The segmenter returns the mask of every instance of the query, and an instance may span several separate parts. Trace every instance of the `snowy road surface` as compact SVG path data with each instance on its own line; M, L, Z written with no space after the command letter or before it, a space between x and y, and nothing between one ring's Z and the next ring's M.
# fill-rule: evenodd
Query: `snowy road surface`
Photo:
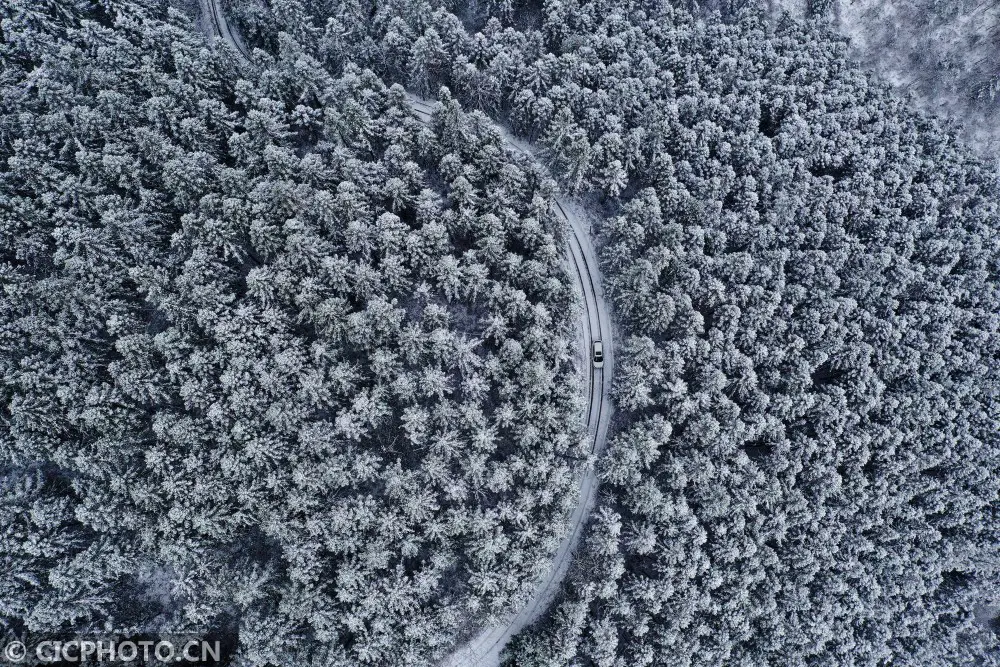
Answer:
M605 304L599 268L586 221L574 212L574 208L567 198L557 195L554 202L554 212L570 230L568 251L584 301L582 358L589 371L588 389L590 401L586 419L587 437L595 456L604 449L611 412L610 394L612 369L614 364L610 318ZM545 576L537 582L531 599L505 622L485 628L468 642L455 650L439 664L443 667L498 667L503 647L515 634L535 621L548 607L558 592L595 501L598 482L595 470L591 466L582 476L578 500L566 526L564 537ZM211 39L221 39L246 61L250 61L249 51L229 26L217 0L201 0L204 27ZM408 96L417 119L427 123L432 119L433 105L413 95ZM603 368L594 368L591 362L592 346L594 340L603 341L605 360ZM509 149L533 157L532 151L509 138L507 144Z
M233 49L243 60L250 62L251 58L249 50L243 43L241 38L231 29L226 19L219 0L200 0L202 26L209 38L210 42L214 42L217 38L221 39Z

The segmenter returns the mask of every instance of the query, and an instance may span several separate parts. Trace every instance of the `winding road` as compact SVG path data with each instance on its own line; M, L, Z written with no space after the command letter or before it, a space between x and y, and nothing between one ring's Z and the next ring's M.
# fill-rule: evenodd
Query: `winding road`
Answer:
M581 352L583 363L589 370L588 379L589 404L585 421L591 453L598 455L604 450L612 408L610 399L611 379L614 362L610 318L605 304L599 268L586 221L576 214L574 205L565 197L557 194L554 199L554 214L569 229L568 252L584 302ZM595 469L589 465L581 479L578 501L565 527L565 534L545 576L536 582L534 591L528 602L503 623L485 628L441 661L440 667L499 667L502 649L513 636L539 618L557 595L596 499L598 481ZM249 51L228 24L217 0L200 0L204 27L211 40L220 39L248 64L252 61ZM434 105L412 94L407 94L416 118L427 125L433 121ZM595 368L591 362L593 341L602 341L605 358L603 368ZM536 159L533 150L508 137L506 141L509 150Z

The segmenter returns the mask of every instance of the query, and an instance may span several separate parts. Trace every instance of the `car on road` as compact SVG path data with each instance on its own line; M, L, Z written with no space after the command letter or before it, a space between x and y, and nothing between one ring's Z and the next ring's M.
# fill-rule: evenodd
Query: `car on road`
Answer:
M594 368L602 368L604 364L604 357L602 341L598 340L593 342L593 352L592 357Z

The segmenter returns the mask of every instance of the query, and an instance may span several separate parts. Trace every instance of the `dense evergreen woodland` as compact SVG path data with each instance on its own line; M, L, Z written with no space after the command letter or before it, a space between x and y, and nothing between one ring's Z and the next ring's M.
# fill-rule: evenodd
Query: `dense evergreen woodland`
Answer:
M255 53L256 70L206 47L191 20L154 1L50 2L0 4L0 205L2 244L3 537L0 620L11 632L93 627L225 630L245 664L429 665L478 624L517 607L559 539L583 455L578 367L572 351L579 306L565 269L563 235L548 211L553 182L584 199L596 216L602 268L618 322L613 436L600 468L602 495L562 593L547 615L507 647L510 667L1000 665L1000 642L988 616L1000 599L1000 182L944 126L914 111L846 60L846 48L815 24L765 20L750 11L695 16L665 2L345 0L228 0L222 5ZM506 155L495 122L536 143L546 163L538 166ZM433 129L411 119L402 88L442 99Z
M258 73L237 72L234 63L209 52L192 24L155 3L52 4L4 5L0 116L2 268L0 386L3 402L0 591L0 621L8 632L202 630L239 635L237 656L250 665L414 663L450 645L468 622L514 606L549 558L570 503L581 446L579 389L571 355L576 301L562 258L562 234L547 211L551 181L530 164L512 162L488 121L444 110L432 130L412 119L403 91L355 68L333 79L288 39Z

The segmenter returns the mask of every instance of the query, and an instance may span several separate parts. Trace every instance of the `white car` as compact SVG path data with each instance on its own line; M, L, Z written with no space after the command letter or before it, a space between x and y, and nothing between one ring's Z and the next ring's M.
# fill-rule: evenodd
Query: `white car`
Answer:
M593 352L592 357L594 368L602 368L604 364L603 344L601 340L593 341Z

